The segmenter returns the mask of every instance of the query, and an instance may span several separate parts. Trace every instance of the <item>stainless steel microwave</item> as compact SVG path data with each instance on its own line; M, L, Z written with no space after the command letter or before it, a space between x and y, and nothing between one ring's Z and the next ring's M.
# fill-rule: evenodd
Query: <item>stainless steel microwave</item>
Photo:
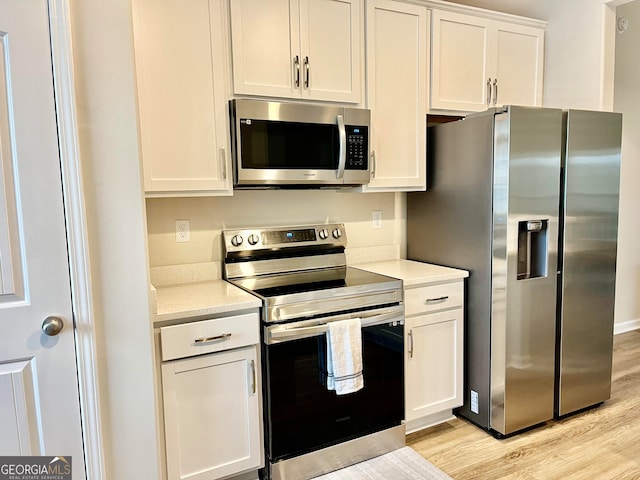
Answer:
M239 188L325 187L334 188L367 184L370 178L369 136L370 122L370 111L366 109L242 99L230 100L231 137L234 172L234 187Z

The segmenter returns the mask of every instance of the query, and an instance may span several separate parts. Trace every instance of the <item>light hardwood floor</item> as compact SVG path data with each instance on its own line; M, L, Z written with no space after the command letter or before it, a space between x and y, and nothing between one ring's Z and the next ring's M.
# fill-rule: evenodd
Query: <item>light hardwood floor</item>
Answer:
M507 479L514 480L640 480L640 330L614 336L614 347L612 394L610 399L597 408L560 420L549 422L539 427L503 440L497 440L483 430L460 418L407 436L407 443L428 460L456 480L468 479L481 480Z

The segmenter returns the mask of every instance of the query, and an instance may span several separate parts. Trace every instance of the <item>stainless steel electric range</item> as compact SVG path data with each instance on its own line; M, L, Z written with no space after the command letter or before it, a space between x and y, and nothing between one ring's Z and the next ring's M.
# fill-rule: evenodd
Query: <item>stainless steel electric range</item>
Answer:
M265 467L262 478L285 479L307 479L399 448L405 445L404 412L404 313L402 281L347 266L345 252L347 240L344 224L324 224L298 227L227 230L223 232L225 279L262 299L262 344L263 394L265 406ZM360 318L364 387L353 393L339 395L327 388L323 371L326 354L326 333L332 321Z

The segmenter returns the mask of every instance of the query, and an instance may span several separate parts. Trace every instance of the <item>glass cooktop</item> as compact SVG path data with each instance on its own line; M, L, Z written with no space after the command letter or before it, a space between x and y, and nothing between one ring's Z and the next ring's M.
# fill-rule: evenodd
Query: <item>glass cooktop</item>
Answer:
M374 291L384 288L401 288L401 281L393 278L350 267L336 267L305 271L230 280L231 283L263 298L301 294L302 293L328 291L327 295L336 295L347 294L351 290L365 291L370 290Z

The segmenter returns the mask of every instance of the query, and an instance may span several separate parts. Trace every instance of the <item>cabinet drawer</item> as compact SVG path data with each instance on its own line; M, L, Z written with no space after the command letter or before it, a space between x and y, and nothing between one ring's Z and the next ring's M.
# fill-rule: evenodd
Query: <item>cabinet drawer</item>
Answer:
M192 322L184 324L165 327L160 328L162 356L162 361L220 351L259 343L259 319L257 313L247 314Z
M439 284L409 289L405 290L405 313L407 316L420 313L430 312L462 306L464 293L463 282L452 282L454 283Z

